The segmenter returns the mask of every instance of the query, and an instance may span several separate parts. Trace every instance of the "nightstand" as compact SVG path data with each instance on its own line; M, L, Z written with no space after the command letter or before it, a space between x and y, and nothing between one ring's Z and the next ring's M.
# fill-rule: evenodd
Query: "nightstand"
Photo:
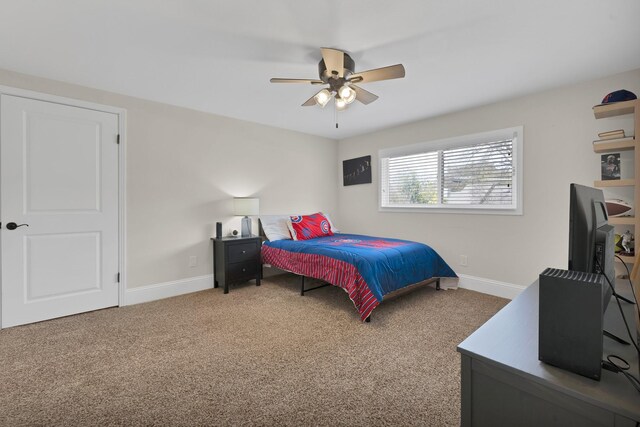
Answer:
M217 288L222 283L226 295L229 291L229 284L232 283L242 282L254 279L256 280L256 286L260 286L261 274L261 256L260 252L261 244L261 238L256 236L249 237L226 237L218 239L212 237L214 248L213 254L214 272L214 288Z

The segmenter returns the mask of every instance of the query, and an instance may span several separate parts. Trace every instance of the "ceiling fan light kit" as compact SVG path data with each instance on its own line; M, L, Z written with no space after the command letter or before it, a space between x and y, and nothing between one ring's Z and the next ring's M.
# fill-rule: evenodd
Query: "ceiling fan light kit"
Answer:
M338 89L338 94L341 99L343 99L346 104L351 104L356 98L356 92L350 87L349 87L348 83L346 83Z
M336 110L340 111L356 100L366 105L376 100L379 97L355 85L355 83L364 83L405 77L405 70L402 64L364 71L356 73L354 60L345 52L337 49L327 48L321 48L322 58L318 65L319 76L320 80L312 79L271 78L271 83L305 83L315 85L326 84L330 86L321 90L305 102L302 106L320 105L323 109L333 96Z
M319 92L313 97L318 105L320 105L323 109L329 101L331 99L332 95L327 89L324 89Z

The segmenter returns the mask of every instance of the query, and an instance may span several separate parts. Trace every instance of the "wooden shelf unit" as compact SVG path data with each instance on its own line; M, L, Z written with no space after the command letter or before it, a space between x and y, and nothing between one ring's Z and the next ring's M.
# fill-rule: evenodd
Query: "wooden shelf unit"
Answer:
M632 216L628 216L624 217L609 217L608 222L613 225L635 225L636 223L636 218Z
M635 259L633 256L629 256L617 255L621 258L620 259L616 258L615 257L616 262L622 262L619 260L622 259L625 263L629 264L633 264L635 263Z
M627 137L625 138L608 140L604 140L594 141L593 146L595 153L605 153L615 151L624 151L631 150L635 149L635 137Z
M638 100L633 100L629 101L626 101L608 104L594 106L593 109L594 115L596 119L600 119L609 117L613 117L630 114L634 114L637 110Z
M636 209L640 209L640 171L636 170L640 167L640 149L635 149L635 136L607 141L598 141L593 143L595 153L602 153L629 150L634 150L634 162L636 169L635 177L632 179L605 181L595 181L595 187L613 187L622 185L629 186L634 186L634 204ZM628 115L633 115L633 131L635 135L640 129L640 100L634 100L594 106L593 111L595 118L598 119ZM628 264L633 264L633 268L630 275L636 295L640 295L640 263L638 259L640 255L640 251L636 250L635 256L620 256ZM609 222L614 225L623 225L634 226L633 233L640 232L640 214L633 217L618 217L610 218ZM640 330L640 318L636 318L636 325ZM640 248L640 243L636 243L636 248ZM615 262L620 262L617 258ZM640 242L637 238L636 242Z
M594 181L594 186L598 188L613 187L633 186L636 185L636 179L619 179L617 180L602 180Z

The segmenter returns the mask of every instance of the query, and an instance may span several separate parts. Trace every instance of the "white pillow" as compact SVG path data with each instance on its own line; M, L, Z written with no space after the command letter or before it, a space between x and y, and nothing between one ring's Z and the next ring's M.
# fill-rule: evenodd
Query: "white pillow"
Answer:
M292 239L286 222L289 220L289 215L260 215L260 221L265 235L269 241L274 241L288 239Z

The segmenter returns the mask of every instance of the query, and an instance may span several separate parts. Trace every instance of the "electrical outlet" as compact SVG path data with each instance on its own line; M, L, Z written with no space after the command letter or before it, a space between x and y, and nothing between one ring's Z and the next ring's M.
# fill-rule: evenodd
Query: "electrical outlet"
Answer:
M468 266L468 262L467 255L460 255L459 264L459 265L464 266Z
M189 256L189 267L196 267L197 265L197 256Z

